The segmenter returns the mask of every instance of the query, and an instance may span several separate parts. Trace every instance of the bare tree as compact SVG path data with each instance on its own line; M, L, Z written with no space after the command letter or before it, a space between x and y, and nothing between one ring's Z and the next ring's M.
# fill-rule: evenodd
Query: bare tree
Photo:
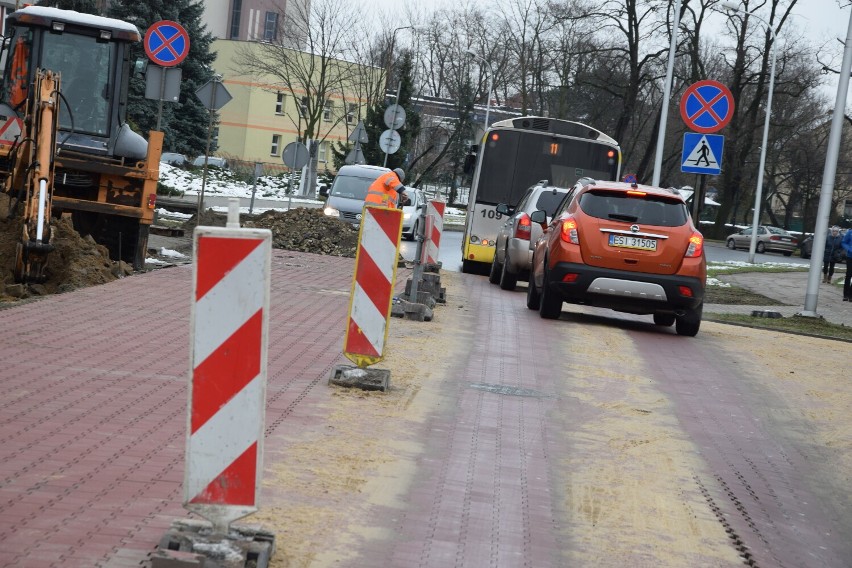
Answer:
M248 44L238 49L235 61L241 72L255 75L268 89L285 93L292 100L297 111L288 115L300 135L301 140L308 145L311 157L306 178L305 194L313 195L316 182L318 145L326 139L333 129L350 115L350 109L346 108L347 101L360 100L361 95L372 96L369 80L362 85L365 70L359 65L346 60L347 56L354 56L352 31L359 11L343 0L314 0L307 3L294 2L278 4L279 21L283 22L284 32L273 37L264 37L262 42ZM292 37L303 38L304 51L292 49ZM334 99L344 101L342 110L335 110Z

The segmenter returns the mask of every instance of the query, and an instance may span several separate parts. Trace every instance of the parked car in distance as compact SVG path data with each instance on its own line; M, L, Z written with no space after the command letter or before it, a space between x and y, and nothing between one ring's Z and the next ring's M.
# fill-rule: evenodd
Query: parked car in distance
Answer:
M518 280L527 280L532 258L532 245L542 233L542 225L531 223L530 215L538 209L546 213L548 222L570 189L548 185L548 180L543 180L527 189L515 208L503 203L497 204L496 212L507 218L498 230L495 242L495 253L490 272L489 281L493 284L499 284L502 290L514 290Z
M761 254L768 251L780 252L787 256L791 256L799 244L797 237L783 229L776 227L762 225L758 227L756 247L756 252ZM727 247L732 250L741 249L749 249L750 247L752 232L752 226L728 236L726 241Z
M652 314L655 324L666 327L674 324L679 335L696 336L701 323L706 280L706 264L703 237L692 222L687 206L679 194L667 189L628 183L599 181L583 186L562 202L551 221L535 244L527 294L527 308L539 310L541 318L559 319L563 302L595 306L633 314ZM536 211L530 216L533 223L546 222L545 211Z
M402 238L406 240L414 240L414 239L421 227L421 219L422 207L425 207L426 203L424 194L417 188L406 187L404 194L408 199L408 203L402 205L401 208L403 212Z
M799 243L800 254L801 258L808 259L811 257L813 248L813 235L808 235L801 239Z
M325 215L338 218L356 226L360 224L363 209L369 186L381 175L390 171L390 169L378 166L366 165L344 165L339 170L332 183L325 206L323 210Z
M206 158L208 167L215 167L223 169L228 169L228 163L226 159L221 157L214 156L210 156ZM205 157L206 156L202 155L197 157L193 160L192 165L196 167L203 167L205 163Z
M808 234L805 238L801 240L799 244L800 254L801 258L810 259L812 255L813 245L813 234ZM844 253L837 262L844 263L846 262L845 258L846 258ZM845 235L845 231L841 230L841 235Z
M188 161L187 157L182 154L178 153L169 152L165 152L161 154L160 162L182 167L187 165Z

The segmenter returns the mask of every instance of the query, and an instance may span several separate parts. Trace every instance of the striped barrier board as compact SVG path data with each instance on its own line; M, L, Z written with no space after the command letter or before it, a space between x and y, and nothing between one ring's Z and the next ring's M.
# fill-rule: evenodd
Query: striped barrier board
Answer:
M425 238L422 249L421 263L425 265L431 264L438 265L440 241L443 229L443 219L446 206L445 202L438 200L429 200L427 204L425 231Z
M191 360L188 411L188 434L184 483L184 507L211 521L218 532L227 533L230 522L257 511L258 494L261 481L265 403L271 257L271 231L264 229L197 227L194 236L193 296L190 330Z
M363 211L359 234L359 244L357 249L343 352L346 357L361 368L371 365L381 360L388 330L399 251L403 215L401 209L366 206Z

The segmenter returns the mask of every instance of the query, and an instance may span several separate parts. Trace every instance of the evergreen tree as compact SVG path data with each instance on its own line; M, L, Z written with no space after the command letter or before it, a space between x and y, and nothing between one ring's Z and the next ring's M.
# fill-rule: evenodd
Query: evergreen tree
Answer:
M38 4L42 6L52 7L84 13L99 15L98 2L95 0L44 0Z
M393 154L388 154L386 166L391 169L399 167L406 169L410 158L410 152L421 130L421 117L416 111L412 102L414 90L413 77L413 59L410 51L405 51L400 58L397 65L396 79L390 83L394 96L389 103L382 102L367 109L365 124L369 139L369 143L361 146L367 164L383 166L385 158L385 154L379 146L379 139L382 133L388 128L384 121L384 113L389 104L398 102L406 112L406 122L398 132L401 138L400 148ZM397 88L399 88L399 101L394 100Z
M182 73L179 103L164 102L160 126L165 135L164 142L165 149L190 156L203 155L206 149L208 122L208 112L194 92L213 77L212 65L215 59L215 52L209 51L214 37L207 31L202 19L204 7L202 2L191 0L150 0L143 2L136 0L114 0L110 5L108 16L135 24L143 36L151 25L161 20L169 20L179 23L187 32L190 39L190 49L187 57L180 65ZM145 99L145 76L137 75L130 80L127 119L136 130L143 134L157 127L158 101ZM133 46L132 61L139 59L147 61L142 41Z

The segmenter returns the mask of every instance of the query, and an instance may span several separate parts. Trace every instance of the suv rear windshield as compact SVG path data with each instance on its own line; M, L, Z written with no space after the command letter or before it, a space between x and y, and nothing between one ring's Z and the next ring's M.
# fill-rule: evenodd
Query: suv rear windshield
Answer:
M553 192L552 189L541 193L536 201L535 210L544 210L549 218L554 216L555 211L562 201L565 196L565 192Z
M589 191L581 196L579 203L581 209L588 215L602 219L622 221L650 225L674 227L683 225L686 221L688 216L685 204L681 201L650 194L640 197L629 196L623 193L608 191Z

